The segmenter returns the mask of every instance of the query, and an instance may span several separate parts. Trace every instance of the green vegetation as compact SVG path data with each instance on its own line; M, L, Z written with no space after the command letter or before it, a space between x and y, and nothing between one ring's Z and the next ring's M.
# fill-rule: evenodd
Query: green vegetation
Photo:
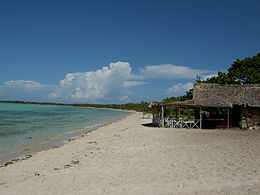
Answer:
M229 77L232 78L242 84L260 84L260 53L259 53L255 56L246 58L243 60L241 60L237 59L228 70L229 72Z
M163 102L168 103L181 101L190 100L193 98L193 93L192 95L193 90L191 89L188 91L186 91L186 94L182 96L174 97L167 98L162 100Z
M231 66L228 70L227 74L223 72L218 72L218 75L214 77L210 78L205 81L198 80L195 82L202 83L207 83L228 84L260 84L260 53L256 54L258 55L252 57L248 57L242 60L237 59Z
M194 109L184 108L180 109L175 109L171 110L167 109L164 111L164 115L165 117L174 118L178 118L193 119L194 117L194 113L195 113ZM167 98L162 100L163 102L168 103L181 101L190 100L193 98L193 93L192 95L193 89L188 90L190 91L186 91L186 94L182 96L174 97Z
M190 119L194 119L195 117L195 111L194 109L186 108L177 108L175 109L164 109L164 117L167 118L175 118Z

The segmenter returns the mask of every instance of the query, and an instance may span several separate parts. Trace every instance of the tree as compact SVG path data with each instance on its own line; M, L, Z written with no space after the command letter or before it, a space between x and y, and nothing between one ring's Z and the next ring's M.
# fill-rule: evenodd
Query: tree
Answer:
M228 70L228 77L237 81L242 84L260 84L260 53L256 54L258 55L252 57L248 57L242 60L237 59L231 66Z
M220 72L218 72L218 75L210 78L205 81L198 80L195 82L200 83L207 83L228 84L260 84L260 53L256 54L258 55L252 57L248 57L242 60L237 59L231 66L228 70L228 73Z
M195 82L200 83L210 83L225 84L234 84L238 83L234 78L230 78L228 73L220 72L219 71L217 76L212 76L214 77L209 78L205 81L198 80Z

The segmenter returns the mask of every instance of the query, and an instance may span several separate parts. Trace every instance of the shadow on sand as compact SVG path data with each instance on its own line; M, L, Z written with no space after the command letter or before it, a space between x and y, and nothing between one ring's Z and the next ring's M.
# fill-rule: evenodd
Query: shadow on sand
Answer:
M152 123L147 123L145 124L141 124L145 127L158 127L158 126Z

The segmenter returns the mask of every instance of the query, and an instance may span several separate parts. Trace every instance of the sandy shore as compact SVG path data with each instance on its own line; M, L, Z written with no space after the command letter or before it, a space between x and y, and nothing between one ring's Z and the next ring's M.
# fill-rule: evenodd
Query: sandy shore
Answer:
M60 147L36 153L26 160L19 161L5 167L0 168L0 194L56 194L173 194L260 194L260 131L218 130L171 129L147 127L141 124L151 123L151 119L142 119L142 113L132 115L121 121L107 125L69 142Z

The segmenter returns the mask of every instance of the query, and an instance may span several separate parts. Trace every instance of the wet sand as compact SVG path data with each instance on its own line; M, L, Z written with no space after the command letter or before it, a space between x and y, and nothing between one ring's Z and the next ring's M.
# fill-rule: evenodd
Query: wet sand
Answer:
M127 194L260 194L260 130L243 131L239 130L209 130L187 129L176 129L148 127L144 125L150 123L152 119L142 119L142 113L136 113L123 120L104 126L70 141L59 147L36 153L24 160L20 160L0 169L0 194Z

